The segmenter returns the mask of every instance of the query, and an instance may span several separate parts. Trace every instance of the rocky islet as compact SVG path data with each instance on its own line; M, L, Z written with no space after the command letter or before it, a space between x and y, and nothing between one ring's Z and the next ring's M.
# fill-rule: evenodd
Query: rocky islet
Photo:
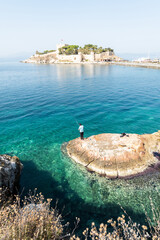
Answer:
M126 134L124 137L119 134L112 134L106 133L92 136L83 140L79 138L72 140L67 143L66 148L68 154L72 159L86 167L89 170L106 176L110 178L123 178L130 177L147 173L159 170L160 160L160 131L152 134L137 135L139 134Z

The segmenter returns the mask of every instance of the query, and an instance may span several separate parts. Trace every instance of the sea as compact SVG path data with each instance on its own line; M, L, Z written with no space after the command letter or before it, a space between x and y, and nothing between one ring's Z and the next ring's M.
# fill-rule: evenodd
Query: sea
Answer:
M42 193L46 199L53 198L52 206L57 208L65 222L70 222L70 227L74 225L76 217L80 218L79 232L95 222L98 226L101 222L106 223L109 218L115 219L125 212L136 222L145 224L146 216L153 217L152 207L160 210L160 172L131 179L119 179L111 180L89 172L82 166L69 159L62 150L62 145L72 139L79 137L78 122L84 125L86 138L92 135L103 133L153 133L160 130L160 99L159 95L160 85L160 70L135 67L95 64L66 64L44 65L20 63L21 58L0 60L0 154L17 155L24 165L21 176L19 193L22 197L37 188L37 193Z

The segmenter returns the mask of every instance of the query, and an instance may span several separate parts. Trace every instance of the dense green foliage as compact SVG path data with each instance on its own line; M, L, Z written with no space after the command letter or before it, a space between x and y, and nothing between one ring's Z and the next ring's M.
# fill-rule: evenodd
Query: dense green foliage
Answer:
M82 48L80 47L79 51L83 53L84 54L91 54L89 53L93 52L97 54L104 52L111 51L109 52L113 52L113 49L109 48L105 48L99 47L96 45L88 44L86 45Z
M78 50L79 46L77 45L67 45L69 46L65 46L61 48L59 48L59 54L72 55L78 54Z
M77 55L79 51L80 52L84 54L91 54L89 53L93 52L97 54L104 52L109 52L107 51L113 52L113 49L109 48L105 48L99 47L96 45L91 44L87 44L85 45L83 46L85 47L80 47L77 45L70 45L64 46L60 48L59 49L59 54L72 55ZM55 50L46 50L43 52L36 51L36 54L41 55L57 51Z
M77 45L71 45L65 46L61 48L59 48L59 54L71 55L78 54L78 52L80 52L84 54L90 54L92 52L99 54L98 53L106 52L108 51L113 52L113 49L109 48L105 48L99 47L96 45L90 44L86 44L88 45L84 45L84 47L80 47Z

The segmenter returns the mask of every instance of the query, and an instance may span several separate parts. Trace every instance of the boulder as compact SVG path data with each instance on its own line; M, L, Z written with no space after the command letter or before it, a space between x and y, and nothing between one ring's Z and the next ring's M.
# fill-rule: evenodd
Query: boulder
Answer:
M124 135L116 134L108 134L106 133L92 136L82 140L79 138L69 141L66 146L66 149L69 156L78 163L84 165L88 170L93 171L106 176L110 178L116 178L131 177L137 175L145 174L147 172L155 171L159 170L160 162L160 131L152 134L137 135L139 134L128 134Z
M7 197L15 192L16 188L17 186L18 188L19 180L20 176L23 165L20 162L19 158L15 156L12 157L8 155L0 155L0 201L2 202L7 199Z

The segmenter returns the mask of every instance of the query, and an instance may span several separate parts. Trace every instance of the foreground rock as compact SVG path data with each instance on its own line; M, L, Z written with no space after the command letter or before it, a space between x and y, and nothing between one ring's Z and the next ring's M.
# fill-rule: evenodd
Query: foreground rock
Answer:
M69 156L77 162L85 166L88 170L93 171L111 178L129 177L152 171L159 170L160 162L160 131L152 134L136 135L138 134L128 134L128 136L120 137L120 134L101 134L90 137L84 140L82 140L79 138L68 142L66 149Z
M14 193L19 183L19 180L21 172L23 166L20 162L19 158L15 156L12 157L8 155L0 155L0 199L2 202L7 199L7 198L9 195Z

